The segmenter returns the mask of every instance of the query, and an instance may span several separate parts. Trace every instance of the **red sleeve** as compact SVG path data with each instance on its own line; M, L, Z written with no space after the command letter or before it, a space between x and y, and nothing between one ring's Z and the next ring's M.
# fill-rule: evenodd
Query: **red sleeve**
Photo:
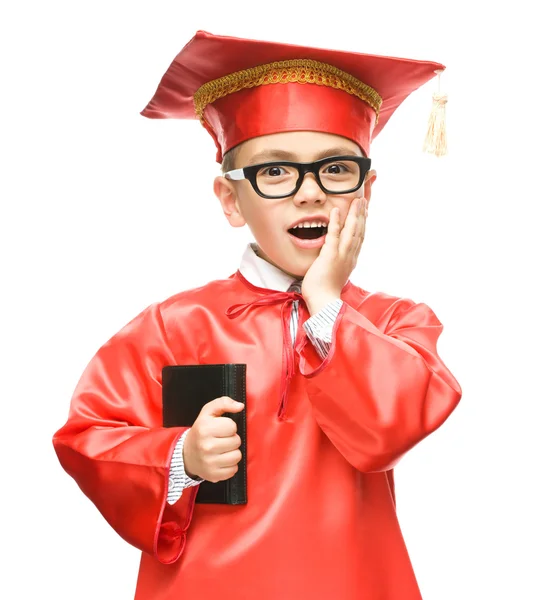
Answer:
M403 299L394 303L379 329L361 312L344 303L333 328L330 352L324 360L319 357L311 343L305 338L297 349L300 356L299 367L306 380L306 388L317 422L335 446L352 465L364 473L390 470L407 451L440 426L457 406L462 394L459 384L437 354L436 342L444 328L433 311L425 304Z
M191 518L198 486L184 489L182 497L172 507L166 503L169 470L172 453L179 437L187 428L162 428L162 411L161 368L168 364L176 364L167 343L167 338L158 304L153 304L136 317L99 349L87 366L78 383L72 398L67 422L53 437L54 448L61 464L119 535L135 547L154 556L162 563L174 563L183 553L186 534Z

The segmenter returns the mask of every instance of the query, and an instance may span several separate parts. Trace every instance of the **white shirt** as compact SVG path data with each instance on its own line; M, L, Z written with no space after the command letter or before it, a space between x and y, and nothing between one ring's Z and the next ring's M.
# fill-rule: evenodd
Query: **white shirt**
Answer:
M301 292L301 279L296 279L260 257L257 253L258 247L256 243L249 243L242 257L239 272L254 286L280 291L292 291ZM343 303L342 299L336 299L328 304L320 311L304 322L303 326L308 336L322 359L329 354L333 326ZM183 490L187 487L200 484L203 480L196 480L189 477L185 471L183 460L183 446L188 430L182 434L175 447L172 458L170 470L167 502L172 505L180 498ZM290 321L292 344L295 344L298 322L298 310L299 300L295 300Z

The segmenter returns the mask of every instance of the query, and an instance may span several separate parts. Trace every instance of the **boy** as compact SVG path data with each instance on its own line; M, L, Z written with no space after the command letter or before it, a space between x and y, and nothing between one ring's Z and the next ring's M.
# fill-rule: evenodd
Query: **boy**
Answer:
M443 327L427 304L361 289L348 280L360 252L375 173L371 168L370 143L407 95L434 75L440 64L221 37L198 31L169 68L143 115L150 117L198 118L215 140L224 175L216 178L214 188L228 222L236 228L248 224L257 243L248 245L237 273L149 306L100 348L87 367L75 390L67 423L53 437L60 462L113 527L127 541L142 550L136 600L215 599L222 597L261 600L336 598L348 600L417 600L421 597L396 517L393 470L400 457L444 422L461 399L461 387L437 354L436 343ZM170 364L213 364L226 362L247 363L248 504L242 506L194 504L201 480L222 481L234 475L241 456L234 422L221 415L243 409L227 396L211 400L191 428L162 428L161 369Z

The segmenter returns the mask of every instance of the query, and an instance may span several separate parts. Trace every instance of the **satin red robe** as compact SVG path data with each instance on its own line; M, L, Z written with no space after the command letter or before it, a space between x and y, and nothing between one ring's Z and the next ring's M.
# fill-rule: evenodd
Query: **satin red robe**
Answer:
M437 354L436 343L443 327L428 305L380 293L368 293L348 281L341 295L344 304L334 327L330 354L323 362L300 326L309 316L305 302L300 302L300 325L295 351L291 345L288 322L292 300L302 296L255 287L239 273L174 296L143 311L99 349L83 373L72 399L68 421L54 436L54 446L61 463L112 526L127 541L143 551L135 599L140 600L218 600L221 596L243 600L314 600L333 598L345 600L417 600L421 597L396 516L393 468L405 453L444 422L461 399L461 387ZM161 427L161 370L164 365L219 363L247 363L248 504L240 506L193 504L198 487L187 488L174 506L166 504L169 465L175 443L185 428Z

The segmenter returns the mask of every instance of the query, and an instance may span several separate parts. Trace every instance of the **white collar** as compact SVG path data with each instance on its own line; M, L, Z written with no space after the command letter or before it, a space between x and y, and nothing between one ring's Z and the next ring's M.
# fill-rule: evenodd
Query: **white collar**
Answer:
M296 279L257 255L258 247L256 243L253 242L248 244L242 257L239 269L241 273L249 282L255 286L279 291L288 291L288 288L296 281Z

